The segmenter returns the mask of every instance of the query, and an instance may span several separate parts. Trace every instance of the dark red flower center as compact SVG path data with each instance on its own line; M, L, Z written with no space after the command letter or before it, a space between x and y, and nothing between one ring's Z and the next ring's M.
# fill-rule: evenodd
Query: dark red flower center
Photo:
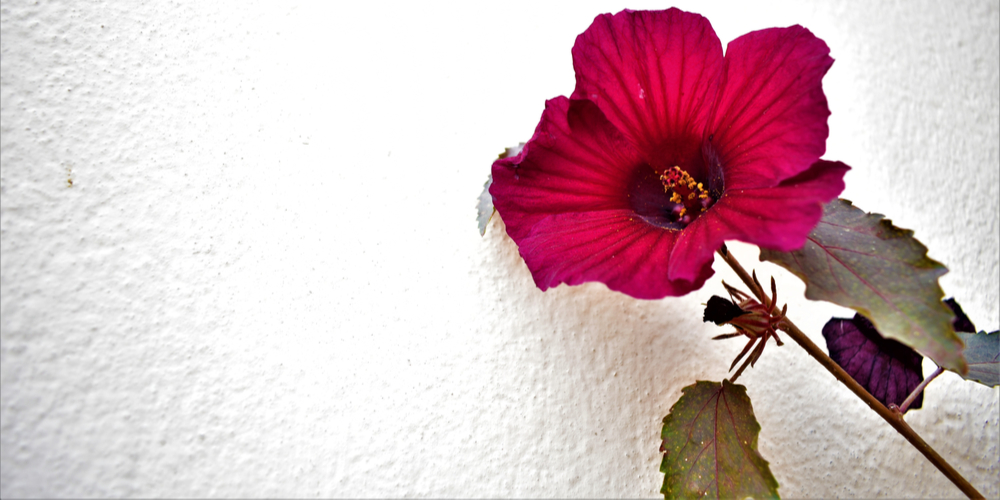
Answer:
M681 230L700 216L721 197L723 190L722 168L710 137L706 140L690 135L682 135L675 138L668 138L647 153L647 163L637 165L628 188L628 197L631 208L646 222L663 228Z
M677 166L673 166L660 176L666 194L670 196L669 201L674 204L671 214L675 221L685 226L698 217L701 213L709 208L715 202L702 182L698 182L687 172Z
M695 220L718 200L721 191L694 177L687 171L677 165L659 172L649 165L640 165L629 186L628 198L632 209L648 223L670 229L682 229Z

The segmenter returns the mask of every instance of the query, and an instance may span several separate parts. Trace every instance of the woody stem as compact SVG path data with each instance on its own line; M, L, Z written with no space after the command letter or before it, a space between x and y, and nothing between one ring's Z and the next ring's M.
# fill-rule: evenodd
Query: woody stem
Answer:
M969 498L985 498L970 483L949 464L904 421L902 413L887 408L856 381L803 333L799 328L786 317L781 322L778 328L785 332L809 354L888 423L920 452ZM735 272L761 303L768 303L766 293L751 277L724 245L718 253ZM772 304L772 313L777 313L776 305Z

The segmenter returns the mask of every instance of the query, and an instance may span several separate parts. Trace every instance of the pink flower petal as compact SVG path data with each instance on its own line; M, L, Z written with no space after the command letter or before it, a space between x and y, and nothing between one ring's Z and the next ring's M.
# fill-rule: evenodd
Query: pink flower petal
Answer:
M520 253L531 271L536 284L542 290L564 283L574 285L592 281L604 282L609 289L619 291L640 299L658 299L667 296L680 296L700 288L713 273L710 263L697 271L690 281L667 279L667 259L662 257L669 254L679 232L660 228L644 223L629 210L559 214L548 217L536 224L531 235L518 242Z
M504 219L509 235L518 242L533 231L533 226L540 220L552 214L624 209L628 207L627 184L637 166L641 164L638 154L621 136L592 103L559 97L546 102L546 108L533 136L518 156L495 161L493 168L493 183L490 189L496 208Z
M601 16L577 40L572 52L578 81L572 99L562 97L549 101L534 135L519 155L494 162L491 192L498 210L540 288L594 281L641 299L681 295L700 287L712 274L713 254L726 240L735 239L782 251L799 248L822 214L822 204L841 192L846 165L817 161L825 150L828 110L820 81L832 63L826 45L802 27L764 30L746 35L730 43L725 59L711 25L701 16L672 9L658 12L626 12ZM688 184L679 202L676 182L667 189L661 176L674 165L694 178L709 210L692 205L694 184ZM695 216L683 214L680 203Z
M670 279L693 279L705 263L713 261L713 253L727 240L737 240L781 251L789 251L802 247L809 233L822 218L822 205L839 195L844 187L843 176L851 168L840 162L817 161L811 168L773 188L727 190L723 197L705 213L684 230L670 257Z
M820 81L833 62L826 44L800 25L787 28L774 28L749 33L736 39L728 45L715 113L707 135L717 151L725 172L725 189L738 188L771 187L809 167L825 152L825 141L828 135L827 118L830 114Z
M594 101L608 119L643 153L647 162L660 171L674 165L686 163L686 158L670 158L675 155L701 155L700 146L704 131L709 119L722 65L721 44L709 22L700 15L671 9L664 11L623 11L615 15L605 14L597 17L592 25L578 37L572 51L577 80L573 98Z
M687 281L666 280L667 257L679 232L650 224L630 205L628 184L639 171L651 170L594 104L588 101L573 101L560 97L549 101L534 135L518 156L496 161L493 166L493 183L490 190L508 233L515 241L537 284L543 290L561 283L577 284L589 281L602 281L610 288L641 298L661 298L668 295L682 295L700 287L712 274L710 264Z

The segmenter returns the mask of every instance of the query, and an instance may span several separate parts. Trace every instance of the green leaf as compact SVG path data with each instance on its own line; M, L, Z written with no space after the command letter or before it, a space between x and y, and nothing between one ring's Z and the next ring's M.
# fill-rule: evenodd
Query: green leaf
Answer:
M778 498L778 484L768 468L768 464L757 451L757 437L760 430L744 386L733 384L726 380L721 383L702 381L682 389L682 396L663 420L661 451L665 453L660 469L666 474L661 492L667 498L704 498Z
M483 192L480 195L478 205L478 225L481 236L484 235L488 223L495 211L492 196L489 191L489 189L492 183L492 175L491 173L484 186Z
M989 333L981 330L978 334L958 332L958 336L965 342L965 356L969 369L967 374L962 375L965 379L975 381L990 387L1000 386L1000 330Z
M963 345L953 329L954 314L942 301L943 293L937 279L948 271L944 266L926 256L927 248L914 238L911 231L895 227L883 215L866 213L852 205L850 201L839 199L825 205L823 218L810 234L803 248L792 252L783 252L761 249L760 259L780 264L801 278L807 284L806 297L813 300L824 300L853 309L868 318L882 335L907 345L944 367L964 375L968 369L962 354Z

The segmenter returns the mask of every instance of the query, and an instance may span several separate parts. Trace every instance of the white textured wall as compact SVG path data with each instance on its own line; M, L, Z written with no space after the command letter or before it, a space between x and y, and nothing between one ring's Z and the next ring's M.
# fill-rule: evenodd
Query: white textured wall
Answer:
M710 342L720 329L700 322L700 303L721 290L718 279L685 298L640 302L592 284L540 293L496 219L482 239L476 231L474 204L496 153L530 136L547 98L573 91L570 47L597 13L667 5L653 2L487 2L298 5L287 2L4 2L0 11L0 161L0 379L2 386L1 496L397 496L656 497L660 421L685 387L698 379L721 380L742 342ZM837 61L824 82L833 115L827 156L853 165L844 196L911 229L951 271L942 281L981 329L999 327L1000 9L996 0L925 2L682 2L680 6L709 16L724 43L750 30L801 23L825 39ZM924 458L794 345L773 348L743 377L762 427L760 446L787 497L929 497L961 495ZM987 496L999 495L998 391L967 382L948 372L929 387L924 409L909 414L908 421ZM819 327L840 308L803 301L801 284L776 268L757 264L760 274L777 274L792 317L820 343ZM737 247L746 265L755 264L755 249ZM717 278L736 279L717 262Z

